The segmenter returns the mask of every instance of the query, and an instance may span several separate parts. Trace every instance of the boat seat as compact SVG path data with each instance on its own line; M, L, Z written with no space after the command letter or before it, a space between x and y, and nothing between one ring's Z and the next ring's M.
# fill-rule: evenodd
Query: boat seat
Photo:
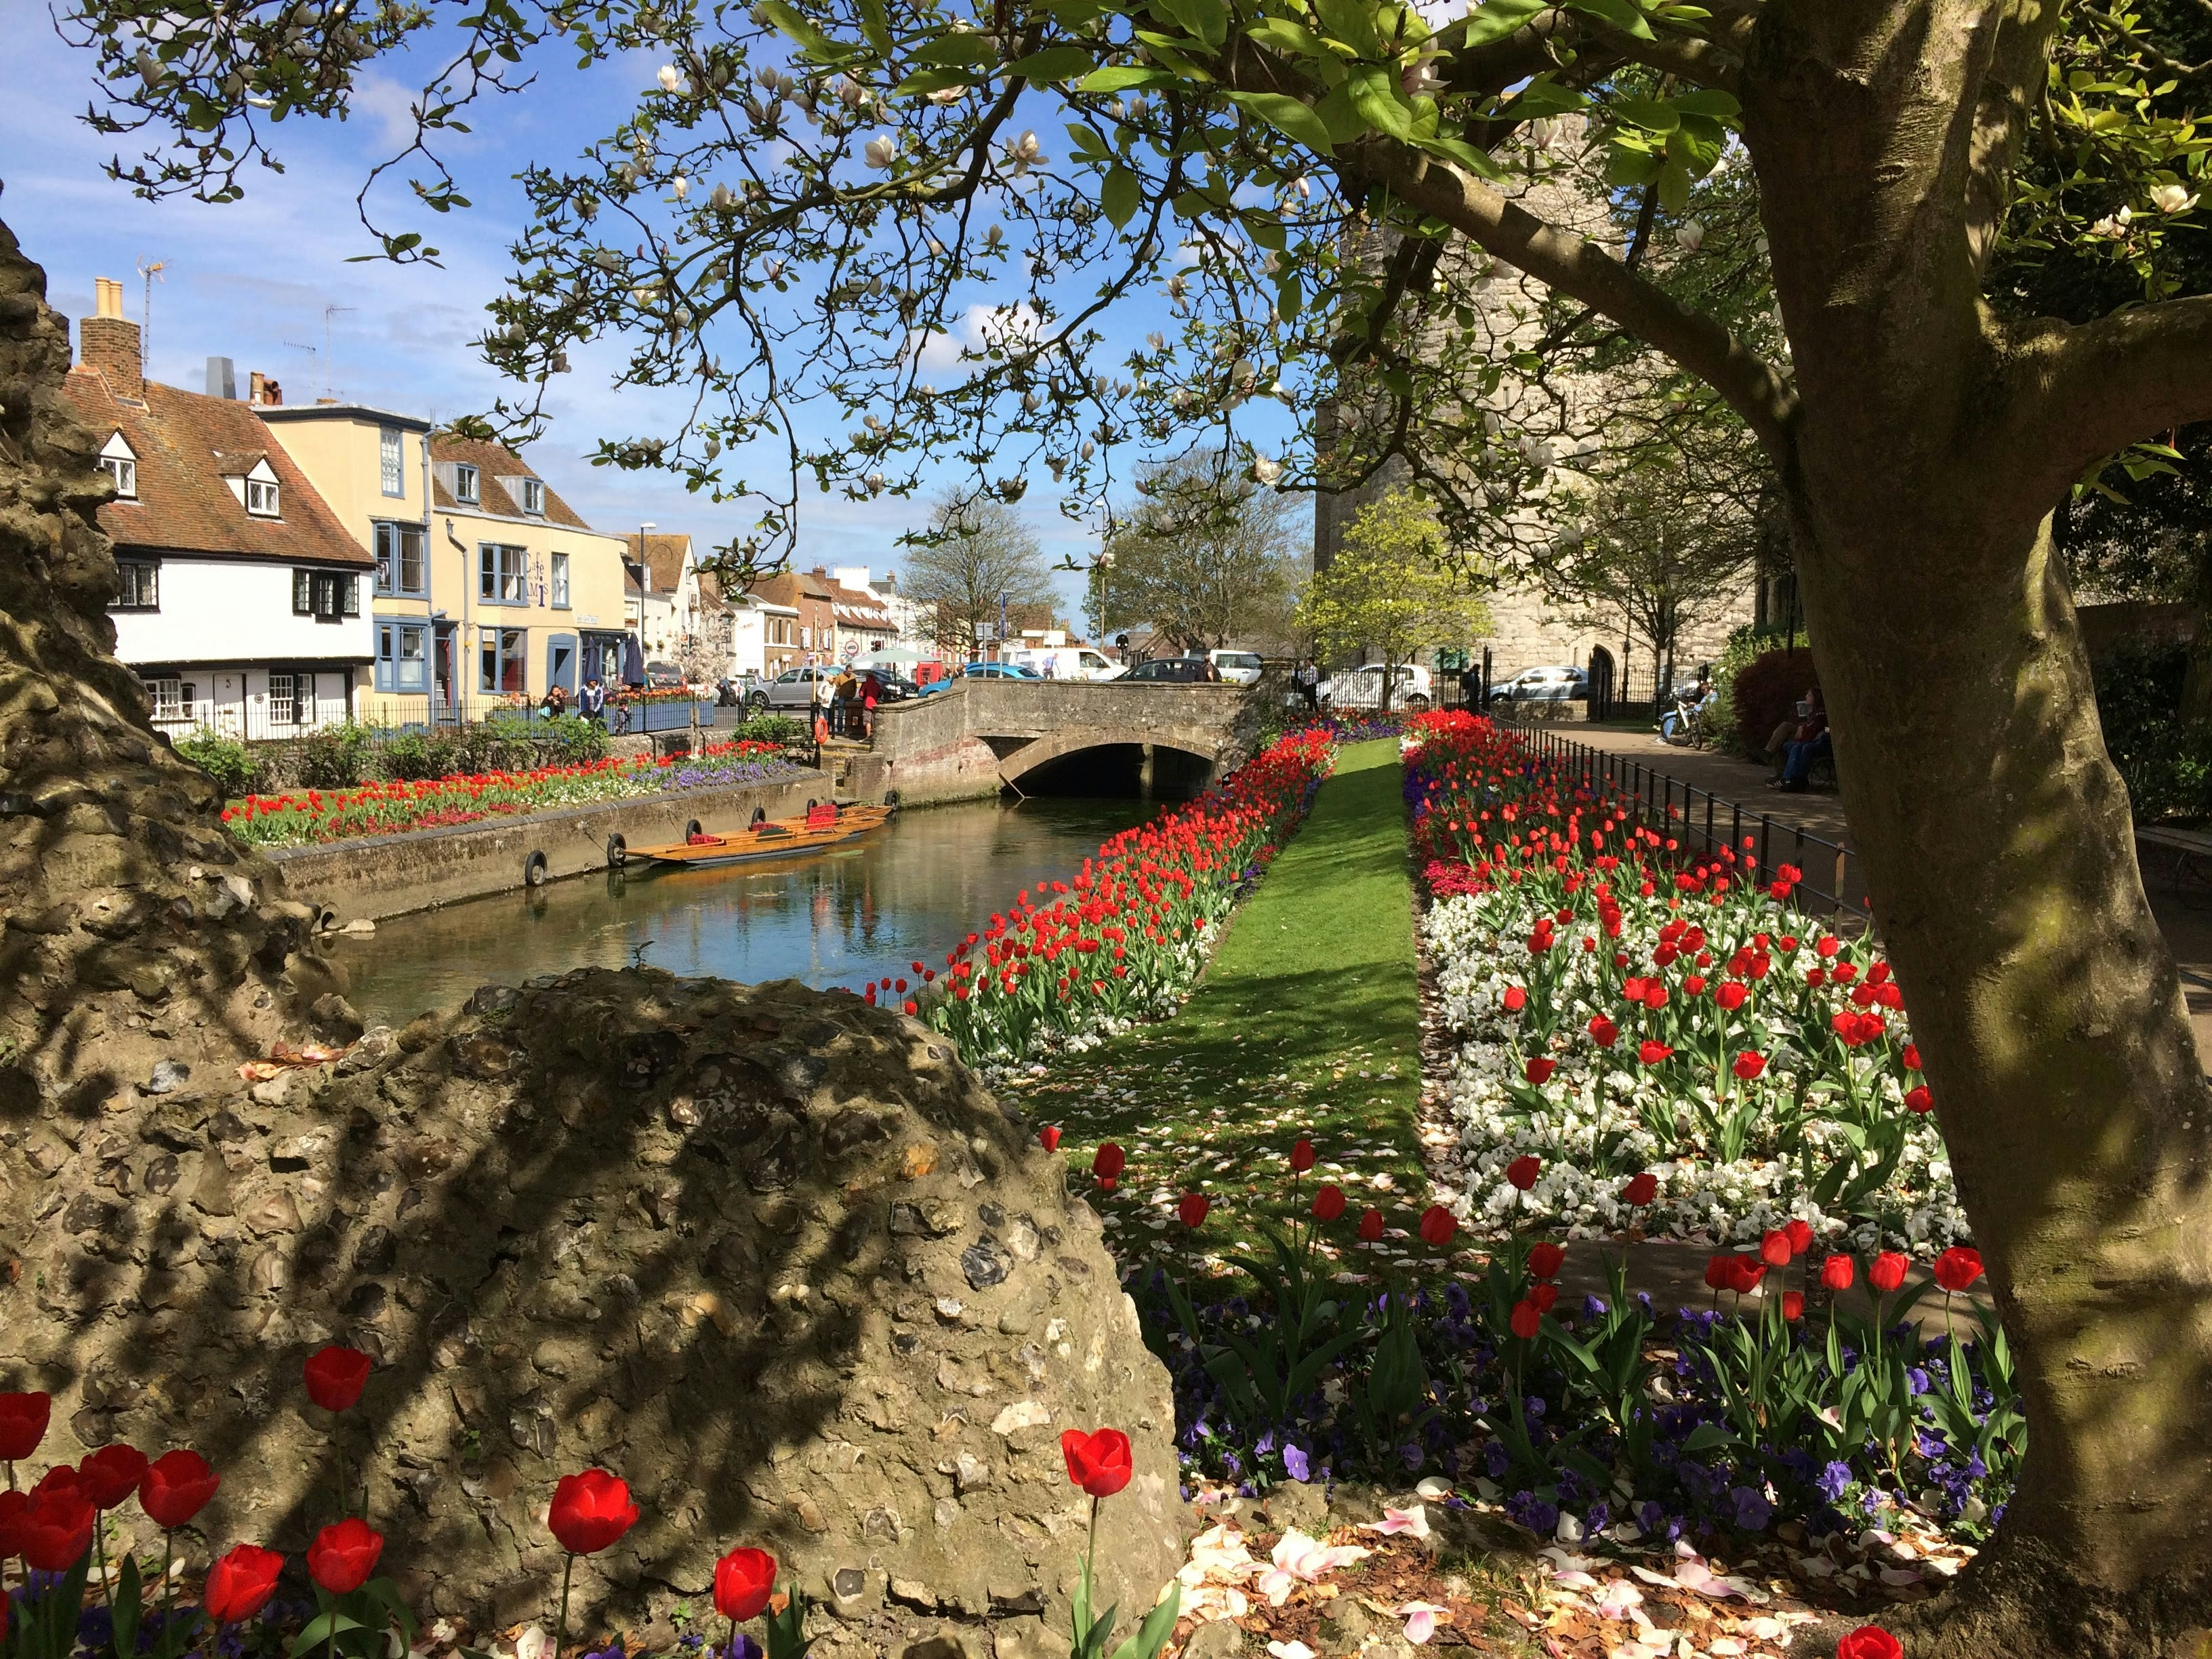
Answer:
M793 833L787 827L770 821L765 821L752 826L752 831L757 836L766 838L787 837Z
M838 819L838 811L835 805L825 803L811 807L806 813L805 828L809 832L835 827Z

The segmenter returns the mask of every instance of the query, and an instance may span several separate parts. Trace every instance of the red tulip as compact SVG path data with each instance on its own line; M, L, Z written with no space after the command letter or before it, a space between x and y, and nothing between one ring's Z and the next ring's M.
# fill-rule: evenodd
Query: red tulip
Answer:
M1062 1139L1062 1130L1057 1126L1048 1126L1040 1130L1039 1141L1043 1149L1049 1152L1056 1152Z
M346 1595L358 1589L372 1577L384 1545L384 1537L359 1518L349 1516L322 1528L307 1551L308 1570L315 1583L333 1595Z
M1903 1102L1907 1109L1917 1114L1925 1114L1932 1110L1933 1103L1932 1093L1928 1085L1922 1084L1905 1092Z
M1703 1279L1706 1287L1716 1291L1729 1288L1731 1279L1730 1257L1724 1255L1713 1255L1709 1257Z
M1923 1069L1920 1052L1916 1044L1909 1043L1903 1048L1900 1058L1905 1069L1917 1072Z
M1092 1168L1093 1175L1103 1180L1117 1180L1126 1168L1126 1153L1117 1143L1109 1141L1100 1145L1095 1152Z
M1954 1246L1944 1251L1936 1261L1933 1275L1937 1285L1947 1292L1963 1292L1982 1276L1984 1266L1978 1252L1972 1248Z
M1762 1237L1759 1254L1761 1260L1768 1266L1778 1267L1787 1266L1793 1258L1790 1236L1785 1230L1778 1229L1766 1231Z
M1785 1229L1789 1237L1793 1256L1806 1255L1814 1241L1814 1235L1810 1224L1800 1218L1793 1218L1786 1224Z
M1758 1256L1739 1254L1729 1257L1729 1290L1739 1295L1747 1294L1758 1289L1768 1267Z
M1510 1162L1505 1170L1506 1178L1515 1188L1524 1192L1531 1189L1539 1179L1542 1167L1540 1159L1534 1155L1524 1155Z
M1638 1046L1638 1059L1642 1064L1648 1066L1658 1065L1672 1056L1674 1051L1669 1046L1651 1039L1645 1039Z
M1537 1334L1540 1326L1541 1314L1534 1302L1524 1298L1515 1304L1510 1314L1510 1328L1514 1337L1525 1340L1531 1340Z
M1178 1217L1188 1228L1195 1230L1204 1222L1210 1209L1210 1200L1204 1194L1194 1192L1184 1194L1178 1206Z
M1361 1241L1370 1243L1379 1241L1383 1233L1384 1218L1379 1209L1370 1207L1364 1212L1357 1225L1357 1235Z
M1301 1137L1294 1144L1290 1155L1290 1166L1294 1173L1302 1174L1310 1170L1314 1167L1316 1160L1315 1150L1310 1139Z
M1620 1192L1620 1197L1632 1207L1644 1207L1651 1204L1656 1197L1658 1182L1656 1176L1647 1171L1635 1176Z
M1898 1639L1887 1631L1875 1626L1863 1626L1839 1639L1836 1651L1837 1659L1903 1659L1903 1649Z
M1525 1062L1525 1076L1529 1084L1540 1086L1548 1081L1557 1069L1557 1062L1547 1056L1532 1056Z
M44 1391L0 1392L0 1461L17 1461L31 1457L45 1436L51 1417L51 1396Z
M593 1468L562 1477L556 1486L549 1511L548 1526L565 1551L578 1555L593 1554L608 1547L625 1534L640 1517L641 1510L631 1500L626 1481Z
M1820 1274L1820 1283L1823 1288L1833 1292L1838 1292L1850 1289L1855 1280L1856 1267L1853 1258L1846 1255L1834 1254L1827 1256L1823 1263Z
M1314 1198L1311 1211L1316 1220L1325 1223L1334 1221L1343 1214L1346 1207L1346 1198L1340 1188L1332 1183L1320 1186Z
M212 1564L208 1573L202 1604L206 1615L217 1625L243 1622L257 1614L275 1594L284 1559L282 1553L251 1544L240 1544Z
M219 1485L219 1477L201 1455L187 1449L168 1451L149 1467L137 1488L143 1511L161 1528L171 1529L187 1524L212 1498Z
M1558 1275L1564 1260L1564 1249L1560 1244L1550 1242L1539 1242L1530 1247L1528 1260L1528 1271L1536 1279L1551 1279Z
M1885 1295L1894 1292L1901 1285L1908 1266L1907 1259L1903 1254L1885 1251L1876 1255L1868 1269L1868 1283L1876 1291Z
M359 1401L373 1364L367 1354L347 1346L333 1345L320 1349L305 1363L305 1382L312 1401L325 1410L338 1413L351 1408Z
M1763 1074L1766 1065L1765 1057L1755 1051L1746 1051L1737 1055L1731 1068L1735 1076L1743 1081L1754 1080Z
M1593 1040L1601 1047L1611 1048L1619 1036L1619 1028L1616 1024L1603 1015L1595 1015L1589 1021L1587 1029Z
M719 1613L729 1620L741 1623L757 1616L765 1608L773 1594L777 1564L773 1555L758 1548L734 1548L717 1561L714 1582L714 1601Z
M61 1572L73 1568L90 1549L97 1512L91 1501L72 1483L57 1483L51 1490L34 1490L19 1525L18 1552L29 1567L41 1571Z
M1740 1008L1747 999L1748 988L1738 981L1726 981L1717 987L1715 992L1716 1004L1725 1011L1733 1012Z
M1088 1434L1073 1428L1061 1435L1061 1444L1069 1480L1095 1498L1119 1493L1128 1483L1133 1472L1131 1444L1126 1434L1116 1429L1104 1427Z
M1503 1006L1508 1012L1517 1013L1525 1008L1528 999L1526 990L1518 985L1509 987L1503 995Z
M1549 1313L1555 1304L1559 1295L1559 1286L1552 1282L1538 1282L1530 1288L1528 1298L1535 1307L1540 1313Z
M21 1540L25 1516L31 1504L30 1495L21 1491L0 1490L0 1563L21 1553Z
M1432 1205L1425 1211L1418 1224L1419 1237L1432 1248L1441 1249L1449 1244L1455 1233L1458 1224L1451 1212L1440 1205Z
M1805 1298L1802 1291L1792 1290L1784 1291L1782 1297L1782 1310L1785 1322L1795 1322L1802 1319Z
M77 1470L78 1486L99 1511L117 1507L136 1492L149 1468L147 1457L134 1448L120 1443L99 1449L83 1459Z

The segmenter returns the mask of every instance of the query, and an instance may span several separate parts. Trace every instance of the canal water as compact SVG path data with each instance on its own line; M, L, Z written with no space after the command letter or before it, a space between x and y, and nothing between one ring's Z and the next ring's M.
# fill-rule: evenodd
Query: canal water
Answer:
M583 965L620 967L636 960L684 975L714 975L747 982L793 977L815 986L860 985L866 978L904 974L917 958L939 967L950 947L1037 882L1067 878L1106 837L1160 811L1158 804L1128 799L1037 799L1015 805L981 802L915 810L839 850L793 860L652 874L643 865L386 920L368 938L340 938L334 947L351 977L350 1001L370 1023L401 1024L428 1010L453 1006L483 983L513 983Z

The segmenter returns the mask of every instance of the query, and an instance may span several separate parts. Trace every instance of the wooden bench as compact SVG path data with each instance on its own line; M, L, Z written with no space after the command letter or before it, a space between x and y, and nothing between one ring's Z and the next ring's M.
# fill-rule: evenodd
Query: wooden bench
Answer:
M2135 830L2139 861L2146 885L2163 885L2191 903L2212 903L2212 832L2140 823Z

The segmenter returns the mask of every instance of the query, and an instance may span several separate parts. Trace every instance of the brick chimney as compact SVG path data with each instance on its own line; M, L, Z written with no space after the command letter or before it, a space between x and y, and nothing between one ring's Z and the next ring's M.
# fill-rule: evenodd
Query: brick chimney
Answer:
M81 321L79 327L80 360L84 366L100 372L113 395L143 399L144 388L140 326L123 318L121 285L117 279L96 278L95 314Z

